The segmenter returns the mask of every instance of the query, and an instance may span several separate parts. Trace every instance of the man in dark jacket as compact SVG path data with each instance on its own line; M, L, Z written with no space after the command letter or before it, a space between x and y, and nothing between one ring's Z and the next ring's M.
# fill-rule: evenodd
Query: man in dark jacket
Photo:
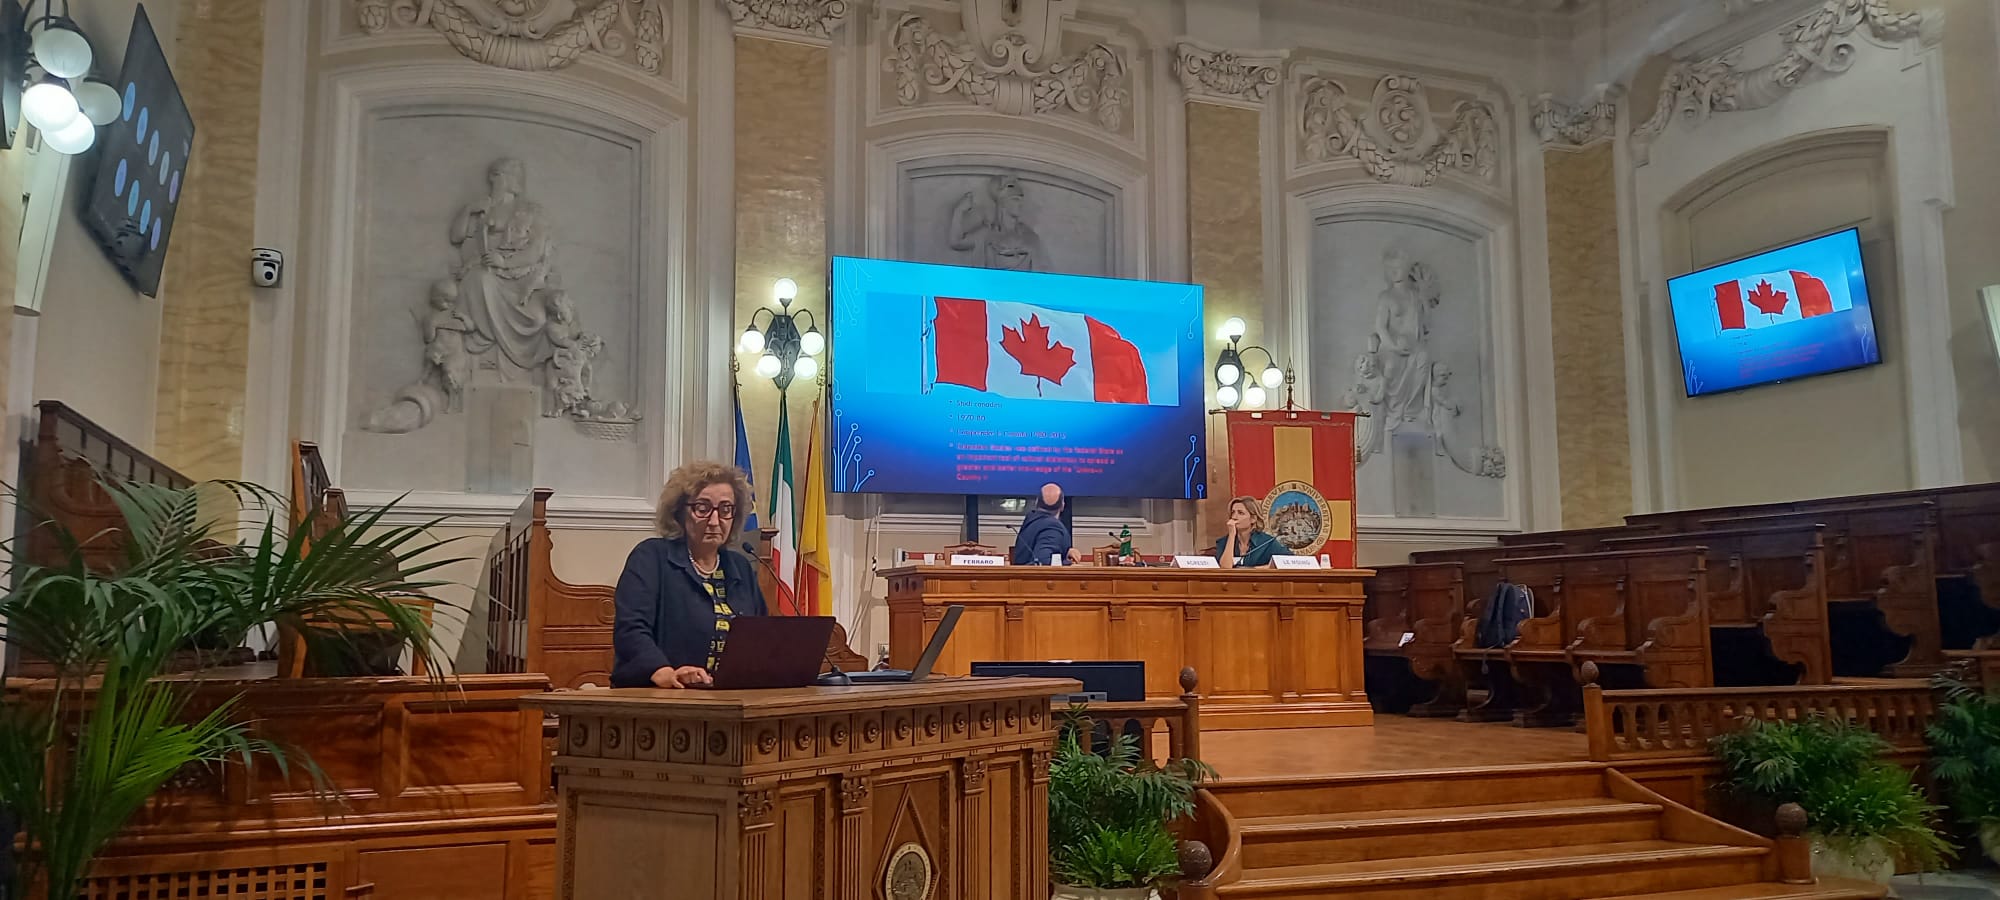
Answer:
M1011 555L1011 563L1018 565L1066 565L1075 558L1070 530L1061 517L1065 502L1061 487L1053 482L1043 486L1038 500L1025 517Z

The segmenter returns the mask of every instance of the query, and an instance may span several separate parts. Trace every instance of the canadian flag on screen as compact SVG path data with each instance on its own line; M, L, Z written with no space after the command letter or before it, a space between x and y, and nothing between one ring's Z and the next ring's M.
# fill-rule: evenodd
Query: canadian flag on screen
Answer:
M1072 400L1088 402L1148 404L1147 370L1140 350L1111 327L1093 317L1014 302L939 297L934 299L933 336L929 349L933 384L954 384L1011 398Z
M1714 288L1721 329L1756 329L1851 309L1852 303L1844 282L1838 280L1832 285L1807 273L1794 271L1749 276L1716 284Z

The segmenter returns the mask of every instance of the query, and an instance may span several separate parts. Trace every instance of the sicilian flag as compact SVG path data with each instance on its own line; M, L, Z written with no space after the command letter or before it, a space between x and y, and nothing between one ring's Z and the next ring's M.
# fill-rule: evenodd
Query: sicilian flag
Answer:
M804 466L805 474L797 549L794 595L799 613L807 615L832 615L831 550L828 532L827 491L823 421L826 415L822 403L826 392L822 388L821 399L815 399Z
M932 301L931 332L926 362L931 384L953 384L1010 398L1067 400L1087 402L1145 404L1149 402L1146 362L1138 347L1095 317L1016 302L937 297Z
M1722 330L1757 329L1852 309L1852 302L1845 281L1838 278L1831 284L1804 272L1793 270L1783 272L1748 276L1716 284L1714 288L1719 323Z
M781 394L768 521L777 529L771 543L771 563L776 572L776 597L771 599L771 612L780 615L796 615L801 613L794 591L798 561L797 547L799 523L794 499L792 450L787 407Z

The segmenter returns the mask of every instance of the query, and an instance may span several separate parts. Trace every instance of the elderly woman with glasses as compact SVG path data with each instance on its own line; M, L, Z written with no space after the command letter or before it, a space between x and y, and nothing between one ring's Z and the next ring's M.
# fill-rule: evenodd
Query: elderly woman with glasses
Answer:
M614 687L681 688L709 683L729 635L730 620L737 616L768 614L752 558L725 546L740 531L739 516L747 513L750 497L747 477L735 467L700 460L681 466L670 475L660 495L657 525L660 536L642 541L631 553L615 590L614 669L610 678Z

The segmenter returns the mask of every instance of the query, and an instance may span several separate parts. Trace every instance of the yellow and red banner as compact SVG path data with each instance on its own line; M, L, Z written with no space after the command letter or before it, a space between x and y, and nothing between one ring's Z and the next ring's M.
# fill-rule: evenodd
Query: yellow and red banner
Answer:
M1268 531L1294 554L1311 556L1326 555L1334 568L1354 568L1356 558L1354 413L1295 410L1225 412L1231 496L1251 496L1263 502Z

